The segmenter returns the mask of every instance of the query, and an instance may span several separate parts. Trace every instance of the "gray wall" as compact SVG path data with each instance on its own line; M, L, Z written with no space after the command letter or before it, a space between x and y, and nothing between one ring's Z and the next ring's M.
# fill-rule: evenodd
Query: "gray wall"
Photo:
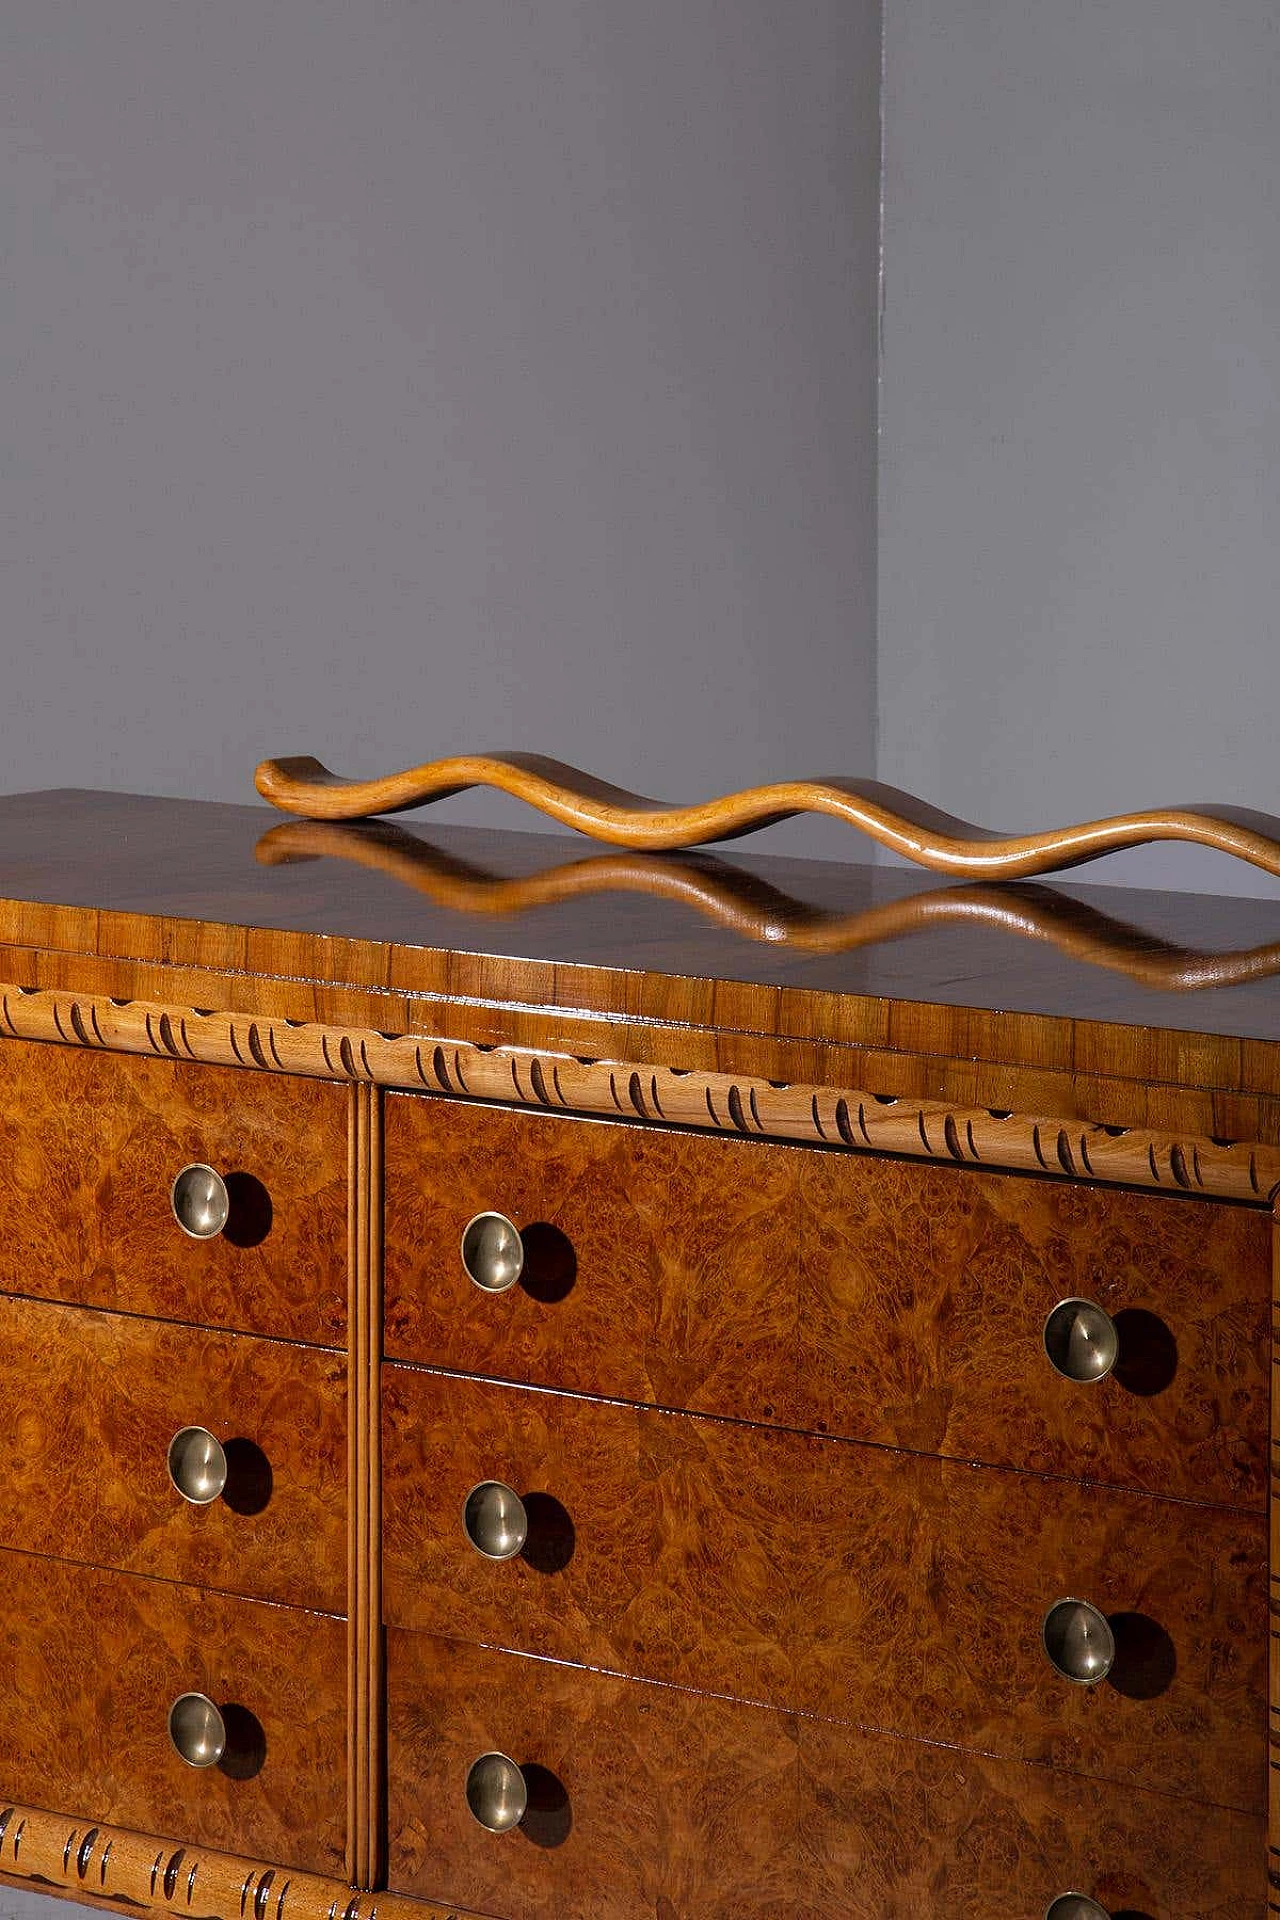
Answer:
M880 774L971 818L1014 830L1162 803L1215 798L1280 813L1280 118L1280 10L1269 0L890 0L886 17L885 285L880 532ZM1178 848L1110 860L1082 877L1280 894L1280 888L1221 857Z
M885 303L880 494L879 748L874 740L877 7L871 0L141 0L10 0L0 10L1 783L8 789L67 782L244 798L255 759L312 749L343 771L370 771L469 746L532 745L665 795L690 797L798 769L878 772L972 818L1015 829L1168 800L1221 797L1280 812L1273 745L1280 678L1280 374L1279 15L1259 0L889 0L886 27ZM1177 849L1103 864L1089 877L1266 891L1231 863ZM849 852L835 828L775 829L772 845ZM454 817L528 822L513 805L450 802Z
M0 10L0 420L0 577L4 581L0 780L7 789L67 783L249 799L254 761L270 752L313 751L343 772L372 772L457 750L522 745L565 757L640 788L687 799L788 772L871 768L873 749L879 23L875 0L8 0ZM510 802L451 802L455 816L538 824Z

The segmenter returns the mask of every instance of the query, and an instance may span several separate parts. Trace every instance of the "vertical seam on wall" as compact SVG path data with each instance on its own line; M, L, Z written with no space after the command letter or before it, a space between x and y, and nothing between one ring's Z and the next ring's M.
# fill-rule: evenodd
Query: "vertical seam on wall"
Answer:
M874 478L872 506L871 661L872 675L871 698L872 735L871 746L872 778L880 779L882 726L880 672L880 535L882 512L882 456L886 310L886 123L887 43L886 6L882 0L878 10L878 155L876 268L875 381L873 444Z

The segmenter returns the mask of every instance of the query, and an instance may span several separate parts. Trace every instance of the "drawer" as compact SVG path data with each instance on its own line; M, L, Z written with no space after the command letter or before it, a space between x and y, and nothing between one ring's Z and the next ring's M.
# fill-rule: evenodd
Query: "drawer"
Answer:
M742 1704L401 1633L389 1636L389 1886L394 1890L512 1920L909 1920L942 1913L950 1920L1015 1920L1041 1914L1061 1892L1086 1890L1112 1912L1153 1920L1262 1920L1266 1909L1264 1822L987 1757L852 1730ZM476 1759L498 1752L520 1767L529 1808L521 1825L502 1833L487 1832L469 1810L466 1785Z
M808 1436L387 1367L384 1371L384 1593L390 1623L694 1687L1258 1811L1264 1802L1267 1626L1265 1521L1253 1516ZM1113 1675L1094 1688L1073 1684L1052 1668L1040 1638L1046 1611L1061 1599L1085 1600L1111 1620L1118 1649ZM468 1542L462 1516L471 1489L489 1480L510 1487L527 1505L529 1540L514 1559L487 1559Z
M5 1040L0 1045L0 1287L6 1291L332 1344L345 1340L346 1236L346 1089L333 1085L273 1075ZM202 1241L179 1229L169 1200L175 1175L192 1162L209 1164L226 1178L232 1207L225 1231Z
M798 1244L827 1250L804 1261L799 1342L804 1426L963 1459L977 1459L1264 1511L1267 1497L1272 1239L1271 1215L1251 1208L1036 1178L835 1155L807 1157ZM1057 1373L1045 1354L1044 1325L1057 1303L1079 1296L1101 1307L1114 1322L1119 1350L1114 1370L1098 1381L1078 1382Z
M0 1295L0 1403L9 1409L3 1460L7 1498L0 1505L0 1545L340 1612L346 1606L346 1361L341 1353ZM194 1505L178 1493L169 1472L169 1445L180 1429L205 1428L224 1449L226 1482L222 1495ZM189 1480L189 1491L203 1498L212 1489Z
M0 1796L74 1814L79 1820L115 1823L321 1873L343 1873L345 1837L345 1626L336 1618L5 1552L0 1564ZM175 1751L168 1732L169 1707L186 1692L204 1693L223 1710L230 1738L226 1757L216 1766L192 1768Z
M386 1101L386 1348L390 1356L481 1375L741 1418L1262 1511L1266 1501L1271 1233L1269 1217L1251 1209L1084 1185L501 1110L393 1094ZM1044 1321L1059 1302L1082 1295L1113 1317L1121 1352L1111 1375L1087 1384L1061 1376L1045 1356ZM471 1283L460 1256L463 1229L475 1214L502 1213L521 1231L526 1261L518 1283L496 1294Z
M477 1373L667 1405L729 1412L749 1409L753 1417L796 1425L798 1403L794 1224L803 1153L768 1147L743 1158L733 1142L390 1094L386 1099L385 1341L387 1354ZM496 1295L472 1283L461 1261L462 1232L472 1217L496 1209L521 1231L525 1257L519 1283Z

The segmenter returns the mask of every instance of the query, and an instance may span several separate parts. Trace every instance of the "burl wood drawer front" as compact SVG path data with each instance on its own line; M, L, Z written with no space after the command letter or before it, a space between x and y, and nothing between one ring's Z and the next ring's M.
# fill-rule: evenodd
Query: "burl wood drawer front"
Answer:
M1268 1216L1227 1205L753 1142L726 1140L394 1095L387 1097L387 1352L393 1356L496 1377L805 1428L967 1460L978 1459L1193 1499L1265 1509L1271 1251ZM1057 1374L1044 1352L1044 1322L1058 1302L1083 1295L1115 1317L1121 1355L1110 1377L1084 1385ZM505 1214L525 1238L526 1270L508 1291L488 1294L469 1280L459 1250L465 1225L486 1210Z
M393 1889L510 1920L917 1920L1025 1920L1067 1890L1088 1892L1109 1911L1152 1920L1261 1920L1265 1910L1265 1834L1262 1820L910 1741L870 1735L760 1708L394 1632L389 1637L389 1882ZM475 1760L494 1751L522 1769L529 1809L518 1828L487 1832L468 1808L467 1780Z
M808 1155L802 1189L805 1218L798 1241L827 1251L804 1262L800 1342L803 1425L965 1459L980 1459L1264 1511L1267 1497L1271 1260L1271 1216L1249 1208L1041 1179L833 1155ZM1116 1327L1120 1355L1110 1375L1090 1384L1065 1379L1048 1363L1044 1322L1059 1301L1080 1296L1105 1309Z
M803 1157L787 1149L766 1149L744 1162L732 1142L392 1095L386 1100L386 1351L391 1355L480 1373L670 1405L751 1415L794 1425L797 1418L795 1188ZM519 1284L500 1294L486 1293L469 1279L459 1253L464 1228L473 1215L497 1209L522 1232L526 1260Z
M328 1351L0 1295L0 1383L6 1498L0 1502L0 1544L337 1612L346 1609L346 1356ZM169 1447L180 1429L205 1428L224 1449L226 1481L222 1494L198 1505L182 1497L169 1473ZM212 1489L182 1473L178 1476L202 1499Z
M6 1040L0 1043L0 1287L14 1292L331 1344L345 1339L346 1211L346 1089L320 1082ZM232 1210L225 1230L205 1241L183 1232L173 1216L169 1195L176 1175L193 1162L211 1165L228 1183Z
M343 1872L345 1831L345 1626L332 1617L204 1593L194 1588L83 1568L0 1551L0 1795L74 1813L84 1821L104 1820L324 1873ZM167 1731L170 1706L187 1691L207 1694L225 1713L229 1737L228 1756L217 1765L193 1769L176 1753Z
M1264 1805L1267 1623L1265 1521L1253 1516L705 1418L611 1405L389 1366L384 1369L384 1560L387 1619L396 1624L620 1671L1098 1775L1256 1812ZM1064 1680L1048 1661L1040 1634L1047 1609L1064 1598L1088 1601L1110 1620L1119 1648L1112 1676L1093 1688ZM462 1517L470 1490L488 1480L507 1486L525 1503L529 1540L514 1559L488 1559L469 1542Z

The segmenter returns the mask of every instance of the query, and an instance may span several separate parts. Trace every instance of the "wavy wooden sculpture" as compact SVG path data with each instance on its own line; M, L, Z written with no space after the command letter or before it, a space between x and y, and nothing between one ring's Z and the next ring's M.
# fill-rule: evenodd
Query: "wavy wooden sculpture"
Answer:
M344 825L308 820L284 823L260 837L255 850L258 861L269 866L322 858L340 858L409 887L442 906L463 913L502 917L600 893L638 893L690 907L742 938L816 954L851 951L958 924L977 925L1051 946L1069 957L1116 972L1159 991L1186 993L1264 979L1280 973L1280 941L1229 952L1179 946L1049 887L973 884L931 889L845 915L814 906L709 855L589 855L520 876L504 875L468 861L385 822Z
M365 782L341 779L312 757L266 760L255 770L258 793L282 810L315 819L350 821L407 809L484 785L527 802L548 817L606 843L660 852L733 839L804 812L830 815L859 829L886 848L932 870L981 879L1018 879L1064 870L1121 850L1164 840L1184 841L1218 849L1280 878L1280 820L1239 809L1198 805L1123 815L1026 836L1003 836L951 817L918 799L878 783L838 778L777 782L694 805L676 806L649 800L549 758L520 752L450 757Z

